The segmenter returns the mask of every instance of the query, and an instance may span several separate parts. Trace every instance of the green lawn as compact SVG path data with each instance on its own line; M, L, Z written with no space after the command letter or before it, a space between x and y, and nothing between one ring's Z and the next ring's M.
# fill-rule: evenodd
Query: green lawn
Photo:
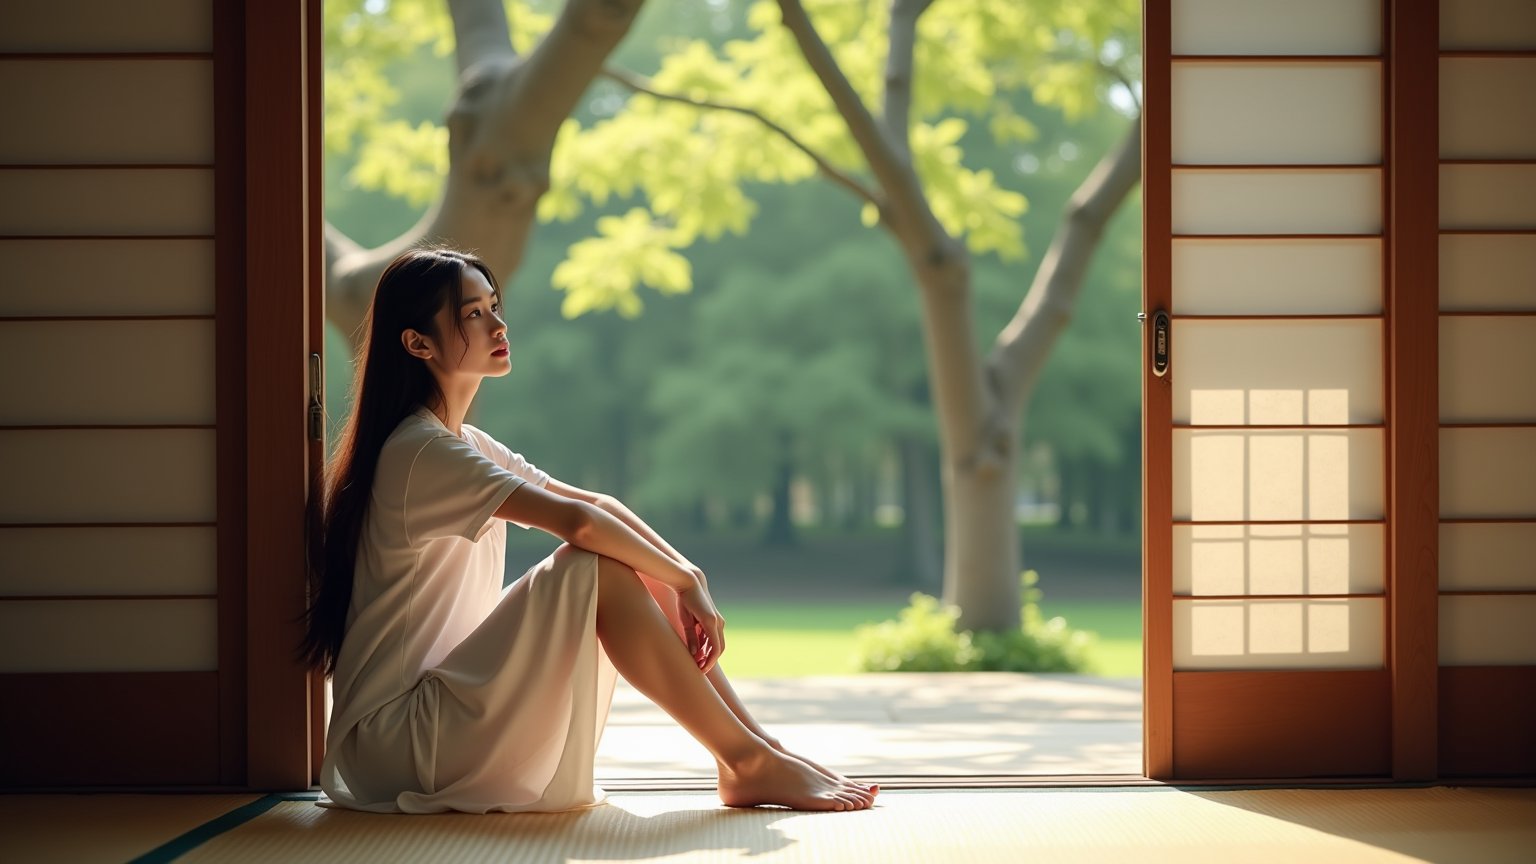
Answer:
M843 602L812 605L760 602L731 604L723 610L727 618L725 668L735 677L786 677L856 673L854 629L861 624L894 618L900 606L892 603ZM1100 634L1092 651L1090 673L1110 677L1132 677L1141 675L1140 608L1134 601L1079 601L1042 604L1046 617L1061 615L1073 626Z

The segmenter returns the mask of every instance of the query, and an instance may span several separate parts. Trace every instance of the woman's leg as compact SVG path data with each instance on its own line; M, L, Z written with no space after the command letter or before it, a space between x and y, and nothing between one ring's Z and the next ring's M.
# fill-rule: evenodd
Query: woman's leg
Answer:
M823 775L802 761L776 751L739 721L696 667L657 604L633 570L613 559L598 557L597 631L612 662L623 677L667 712L714 755L720 770L719 789L721 800L732 806L778 804L799 809L842 810L867 808L872 803L872 794L863 787Z
M726 676L721 664L717 663L708 675L708 680L729 710L751 731L775 748L804 762L830 778L842 782L853 782L878 794L878 785L860 784L805 757L787 750L757 722L740 698ZM663 583L639 573L643 582L680 640L685 640L682 623L678 617L674 592Z

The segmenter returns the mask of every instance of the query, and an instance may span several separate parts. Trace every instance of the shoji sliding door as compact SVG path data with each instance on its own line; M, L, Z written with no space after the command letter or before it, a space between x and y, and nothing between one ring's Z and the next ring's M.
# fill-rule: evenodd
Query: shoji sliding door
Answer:
M1385 659L1386 397L1383 270L1385 93L1382 10L1377 0L1175 0L1150 6L1147 15L1147 337L1154 353L1147 379L1148 443L1148 765L1151 776L1191 778L1382 775L1390 769L1389 682Z
M1536 774L1536 2L1447 1L1441 5L1439 28L1439 305L1439 638L1440 772L1443 776Z
M1147 773L1154 778L1184 780L1466 777L1536 774L1536 418L1536 3L1499 0L1153 0L1145 6L1145 290Z

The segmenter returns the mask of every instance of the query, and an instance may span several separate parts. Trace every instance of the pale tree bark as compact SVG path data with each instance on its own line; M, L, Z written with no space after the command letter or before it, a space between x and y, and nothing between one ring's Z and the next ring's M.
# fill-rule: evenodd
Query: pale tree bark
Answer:
M798 0L779 0L783 21L847 125L874 176L883 225L901 245L919 290L930 384L938 420L945 505L944 600L961 607L960 628L1003 631L1020 625L1020 553L1014 514L1016 452L1023 407L1053 344L1066 326L1105 223L1139 179L1139 120L1117 150L1106 156L1072 199L1060 229L1013 321L1002 331L985 361L977 352L971 320L971 269L963 244L944 230L934 215L917 178L909 148L910 103L916 24L932 0L893 0L882 117L874 118L841 71Z
M526 58L514 54L502 0L448 0L454 27L460 87L448 117L450 166L441 197L409 231L373 250L361 247L332 226L326 225L327 318L344 333L356 335L377 280L389 262L403 250L424 243L447 243L479 254L504 283L517 271L534 224L537 202L548 188L551 151L558 130L631 25L644 0L568 0L551 31Z

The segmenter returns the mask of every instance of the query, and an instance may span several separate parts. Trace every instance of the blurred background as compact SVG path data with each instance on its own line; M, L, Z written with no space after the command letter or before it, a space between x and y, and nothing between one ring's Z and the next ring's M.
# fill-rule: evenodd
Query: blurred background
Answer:
M680 251L691 267L692 289L684 293L646 292L637 315L610 309L566 317L553 275L573 244L594 235L596 220L629 210L621 196L535 228L523 265L504 291L514 371L482 386L471 421L565 482L617 495L705 570L728 623L727 668L736 676L843 674L859 671L856 627L894 617L916 591L939 594L943 539L935 420L929 403L916 288L895 242L861 220L861 203L829 182L814 179L752 188L757 207L746 233L697 242ZM1140 676L1139 193L1133 193L1105 231L1068 329L1056 346L1025 412L1015 508L1024 566L1039 574L1040 611L1095 634L1084 672L1114 677ZM1024 195L1022 256L977 255L973 258L976 332L987 345L1020 305L1070 196L1099 158L1122 138L1135 105L1110 90L1069 116L1025 88L999 89L994 115L1023 118L1032 132L1003 142L975 122L958 142L967 168L991 171L998 186ZM325 196L327 220L363 246L380 246L413 226L436 194L429 171L414 185L388 180L409 174L401 148L371 148L356 137L328 135ZM748 4L729 0L650 0L613 62L647 76L692 39L716 46L751 37ZM391 50L375 65L399 96L376 110L399 130L429 130L441 123L456 86L453 59L440 43L425 38L415 48ZM327 119L347 113L334 100L369 98L357 81L356 59L372 49L365 39L341 51L327 46ZM327 345L328 408L333 434L350 408L351 340L332 326ZM599 80L574 116L587 127L621 111L629 91ZM546 534L513 531L509 539L509 579L557 545ZM390 2L333 3L350 15L387 14Z

